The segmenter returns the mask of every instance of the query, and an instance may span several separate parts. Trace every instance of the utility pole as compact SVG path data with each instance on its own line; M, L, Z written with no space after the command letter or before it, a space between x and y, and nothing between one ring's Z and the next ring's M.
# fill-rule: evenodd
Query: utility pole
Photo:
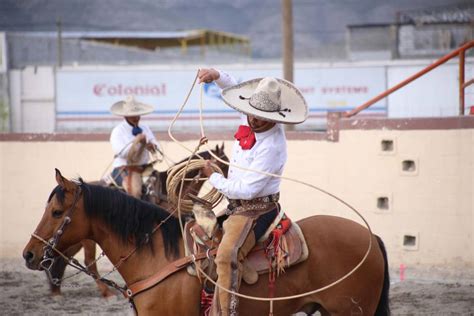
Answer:
M62 51L62 23L60 18L58 18L56 23L57 27L57 65L59 69L60 67L61 69L63 60Z
M282 55L283 59L283 78L288 81L293 82L293 65L294 61L293 52L293 39L292 4L292 0L282 0L282 23L283 43L282 47L283 51ZM286 125L286 130L294 130L294 125Z
M292 0L282 0L282 13L283 51L283 75L284 79L293 82L293 33L292 10Z

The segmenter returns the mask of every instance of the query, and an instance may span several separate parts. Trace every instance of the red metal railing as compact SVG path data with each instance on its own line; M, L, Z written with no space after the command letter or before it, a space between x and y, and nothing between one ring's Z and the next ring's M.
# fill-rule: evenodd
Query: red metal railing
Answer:
M465 52L474 46L474 39L441 58L432 64L396 85L363 104L350 111L344 113L343 117L351 117L355 115L401 88L432 70L445 63L449 60L459 55L459 115L464 115L465 101L465 88L474 83L474 79L465 82Z

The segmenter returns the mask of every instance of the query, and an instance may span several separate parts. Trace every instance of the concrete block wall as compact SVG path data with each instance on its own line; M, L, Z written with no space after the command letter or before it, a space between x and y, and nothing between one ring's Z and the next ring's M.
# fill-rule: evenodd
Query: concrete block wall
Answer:
M317 186L339 197L357 209L366 218L374 232L382 237L387 247L390 265L395 268L402 264L427 270L438 269L457 277L474 277L474 125L473 128L442 130L340 130L339 142L289 139L289 158L284 175ZM21 141L1 141L0 145L1 157L1 176L0 187L1 231L0 256L5 257L18 257L24 245L41 217L46 199L54 186L54 168L59 168L67 178L81 176L86 180L95 180L99 178L111 160L112 154L109 144L105 141L86 142L66 141L35 142ZM298 219L311 215L328 214L342 216L360 221L354 213L338 201L308 187L283 179L281 190L283 206L291 218ZM165 141L163 145L166 153L177 161L188 154L177 144ZM233 142L225 141L226 150L229 154ZM197 144L195 140L184 143L192 149ZM157 168L164 171L168 166L164 163ZM211 138L211 144L222 142Z

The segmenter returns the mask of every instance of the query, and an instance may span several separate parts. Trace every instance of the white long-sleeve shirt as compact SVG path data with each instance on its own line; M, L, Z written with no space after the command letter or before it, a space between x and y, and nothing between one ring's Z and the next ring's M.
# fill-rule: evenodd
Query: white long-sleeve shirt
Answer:
M260 133L255 133L256 138L256 142L252 148L248 150L243 150L236 139L234 143L232 153L231 163L245 168L263 171L269 173L281 175L283 171L287 158L287 147L285 134L282 124L277 123L274 127L267 131ZM248 200L269 195L274 194L279 192L281 179L279 178L244 170L231 166L227 178L218 173L213 173L210 177L209 182L220 192L230 199L237 199ZM231 76L224 72L220 72L220 78L214 82L221 88L225 88L236 84L237 82ZM246 115L241 114L242 125L248 125Z
M113 163L114 168L123 166L127 164L127 156L130 149L133 141L135 137L132 133L133 127L124 120L118 125L113 129L110 138L110 142L112 146L114 153L116 156ZM139 126L142 130L146 137L147 143L151 142L158 146L156 139L150 128L146 125L140 123ZM144 150L137 164L144 164L148 163L149 159L147 150Z

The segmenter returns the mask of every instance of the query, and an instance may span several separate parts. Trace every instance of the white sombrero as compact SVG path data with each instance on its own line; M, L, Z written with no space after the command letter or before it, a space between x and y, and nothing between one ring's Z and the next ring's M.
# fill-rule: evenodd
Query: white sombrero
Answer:
M133 96L128 96L125 100L114 103L111 107L110 110L113 114L121 116L139 116L148 114L154 112L154 107L150 105L139 102L136 101Z
M308 106L302 94L291 82L281 79L268 77L246 81L223 90L222 95L224 102L231 107L245 114L253 116L263 120L289 124L296 124L304 122L308 115Z

